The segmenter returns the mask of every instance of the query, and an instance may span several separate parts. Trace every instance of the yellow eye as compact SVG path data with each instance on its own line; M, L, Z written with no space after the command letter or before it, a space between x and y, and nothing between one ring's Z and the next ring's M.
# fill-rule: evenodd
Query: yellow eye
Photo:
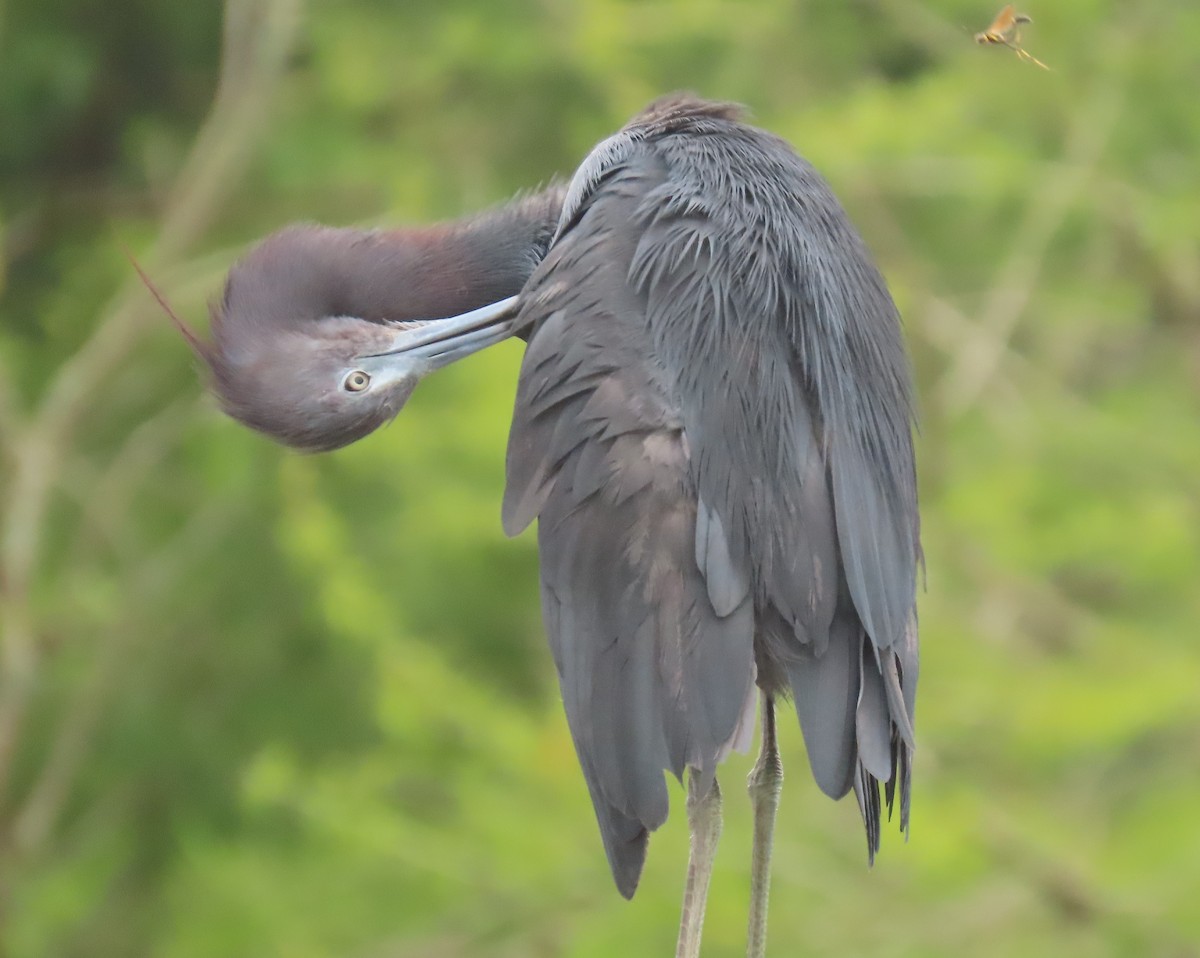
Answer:
M359 392L367 388L370 383L370 376L362 370L355 370L348 374L343 383L343 387L346 391L353 392Z

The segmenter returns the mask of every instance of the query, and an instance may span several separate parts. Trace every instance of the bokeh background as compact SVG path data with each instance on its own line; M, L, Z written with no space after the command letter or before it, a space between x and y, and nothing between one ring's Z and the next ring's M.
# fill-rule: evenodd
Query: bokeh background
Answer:
M565 725L538 617L534 536L505 541L498 521L504 446L521 344L507 343L426 382L395 425L339 454L301 458L225 420L203 394L194 361L134 275L121 246L132 249L181 312L199 324L232 259L256 238L292 220L388 225L460 216L572 171L590 147L656 95L679 87L749 104L757 122L790 139L827 175L876 253L905 316L921 404L920 462L927 569L912 841L892 831L870 872L854 802L830 803L810 783L797 726L784 724L787 776L777 840L770 952L819 956L1195 956L1200 954L1200 84L1200 5L1186 0L1029 0L1025 44L1052 72L970 40L996 13L992 0L348 0L330 1L0 0L0 956L216 956L660 956L672 953L687 846L680 788L632 904L613 890ZM748 757L727 763L727 823L710 902L706 955L741 954L748 887L749 813L741 788Z

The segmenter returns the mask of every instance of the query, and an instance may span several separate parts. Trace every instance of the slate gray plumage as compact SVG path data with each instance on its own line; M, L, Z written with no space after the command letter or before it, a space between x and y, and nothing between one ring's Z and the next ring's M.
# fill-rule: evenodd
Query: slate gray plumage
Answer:
M879 841L879 782L901 790L901 824L906 827L917 661L914 604L918 538L909 377L897 312L868 254L824 180L781 139L740 123L734 107L678 97L660 101L594 150L574 177L551 250L524 288L517 329L528 334L509 443L503 523L515 535L538 515L543 610L570 723L618 887L632 895L650 832L667 817L666 769L678 776L691 764L708 777L746 725L756 679L770 694L793 694L817 785L835 799L856 788L873 856Z
M890 810L898 792L901 828L907 828L918 660L914 592L920 554L909 375L897 311L866 249L825 182L784 140L742 123L737 107L676 95L659 100L591 153L570 182L477 218L428 230L381 233L299 227L271 236L232 270L208 345L187 334L212 371L212 385L231 415L293 446L320 451L353 442L396 414L423 374L512 333L527 339L508 447L503 527L514 535L538 518L543 613L569 723L618 889L632 896L642 869L649 834L668 817L665 771L681 777L691 767L703 796L727 752L750 741L757 693L793 697L815 781L832 798L856 791L872 858L880 843L881 794ZM445 322L430 318L483 307Z

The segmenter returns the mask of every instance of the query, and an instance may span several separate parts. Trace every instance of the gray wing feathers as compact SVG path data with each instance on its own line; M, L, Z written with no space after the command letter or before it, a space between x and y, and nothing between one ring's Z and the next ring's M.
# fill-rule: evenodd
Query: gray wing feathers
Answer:
M682 483L682 447L677 433L642 431L606 440L581 428L579 445L561 459L540 509L539 542L544 589L553 612L545 615L569 723L587 776L614 875L623 893L631 895L646 843L631 830L634 822L644 831L656 829L666 819L668 803L664 769L678 776L691 764L708 780L739 727L746 701L753 691L752 612L748 600L721 616L714 611L701 573L694 562L695 509ZM579 497L572 478L594 444L607 444L604 485ZM555 459L558 451L552 439L546 453ZM570 409L558 408L556 415L571 417Z
M859 625L851 613L842 613L835 616L824 653L818 655L811 643L795 646L787 669L812 773L819 787L829 796L839 798L849 790L855 767L856 709L859 697L860 653Z
M714 611L721 616L728 615L744 601L749 592L749 585L744 567L736 566L732 560L720 516L706 505L701 497L697 506L695 541L696 564L703 574Z
M855 724L859 760L869 773L880 781L887 782L892 778L892 730L891 713L883 678L876 658L866 642L861 642L861 675L860 690L856 709Z
M748 567L759 617L760 679L768 689L779 670L793 694L815 779L825 792L836 797L856 787L873 853L878 841L879 784L906 797L916 673L915 629L906 630L914 603L917 532L907 368L896 312L882 279L833 195L812 169L777 140L731 125L725 138L668 138L654 144L670 172L669 185L650 193L640 212L643 229L630 277L647 298L649 323L682 397L680 414L693 447L701 507L696 562L709 569L709 529L721 528L735 569ZM746 193L737 204L722 199L741 182L753 182L760 193ZM719 561L708 583L715 604L723 598Z
M589 246L577 245L570 230L552 250L527 292L526 319L534 327L522 366L508 451L504 525L513 534L537 517L545 624L559 676L567 718L590 791L613 874L621 893L632 895L644 858L648 832L663 824L669 807L664 771L680 776L691 765L709 782L728 747L745 737L747 704L754 696L753 613L745 572L734 568L718 524L697 517L697 497L690 478L688 443L638 332L644 330L643 303L624 282L629 256L618 243L616 225L629 222L620 177L581 212ZM697 524L704 525L703 567L697 542ZM614 245L592 252L607 237Z
M570 728L586 783L601 827L602 840L615 882L623 895L630 897L636 888L644 860L648 841L648 830L644 823L623 812L608 799L600 787L600 779L591 758L590 742L581 739L579 730L571 723ZM552 590L543 585L542 594L543 616L548 634L560 637L560 641L569 642L572 636L564 636L562 632L559 600ZM583 693L576 676L571 676L575 680L569 689L564 679L563 655L555 645L554 656L559 673L565 703L570 701L576 710Z
M852 438L841 437L832 444L831 468L838 535L848 587L866 631L878 648L889 649L901 641L912 605L915 586L915 553L911 523L901 504L888 499L895 497L881 483L880 470L860 450Z

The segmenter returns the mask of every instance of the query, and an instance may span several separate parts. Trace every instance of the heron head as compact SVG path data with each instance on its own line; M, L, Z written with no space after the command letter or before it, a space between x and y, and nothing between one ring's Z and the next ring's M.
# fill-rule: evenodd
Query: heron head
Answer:
M390 318L381 293L360 288L342 261L356 254L351 239L344 250L330 236L342 232L320 227L289 227L265 239L231 269L221 300L212 307L212 342L204 342L177 320L183 333L211 372L211 386L224 410L236 420L286 445L312 452L333 450L360 439L392 419L401 410L422 376L509 335L510 301L448 319ZM404 316L403 302L396 302L393 313Z
M254 311L263 304L243 303L228 291L213 317L213 340L205 357L211 373L211 386L226 414L288 446L308 451L329 451L356 441L392 419L404 405L427 369L402 354L386 357L399 338L419 324L390 326L351 316L292 316L294 321L271 329L271 324L284 317Z

